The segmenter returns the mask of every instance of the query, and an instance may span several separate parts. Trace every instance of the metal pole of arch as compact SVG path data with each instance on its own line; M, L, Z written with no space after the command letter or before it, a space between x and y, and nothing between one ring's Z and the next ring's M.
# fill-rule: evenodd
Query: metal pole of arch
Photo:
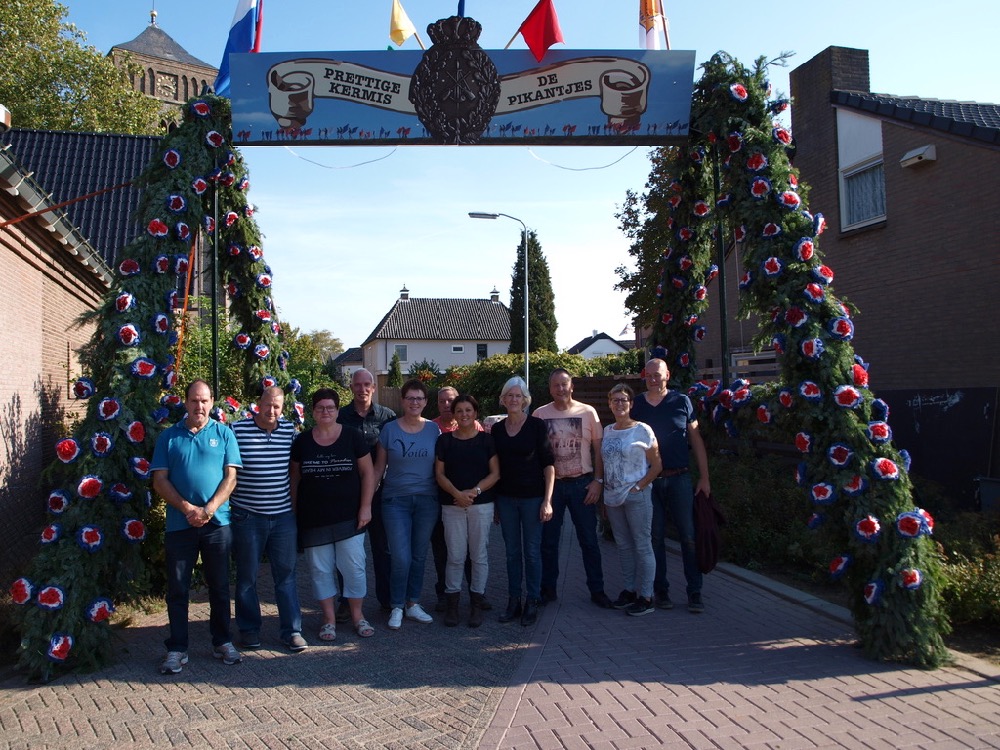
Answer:
M503 213L475 212L469 212L469 217L476 219L489 219L494 220L499 217L503 217L517 221L522 225L522 239L524 250L524 293L523 308L524 330L524 377L526 386L530 389L529 370L529 322L528 301L529 297L527 228L525 223L520 219L511 215Z
M213 397L216 399L220 398L220 378L218 333L219 321L219 305L218 294L219 280L218 257L219 211L219 198L218 193L219 187L217 183L214 193L214 230L212 234L212 290L211 294L212 314L212 379Z

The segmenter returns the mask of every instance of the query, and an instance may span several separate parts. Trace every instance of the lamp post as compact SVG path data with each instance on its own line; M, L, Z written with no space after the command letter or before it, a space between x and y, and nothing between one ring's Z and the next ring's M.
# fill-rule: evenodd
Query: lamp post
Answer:
M475 219L487 219L494 220L500 217L504 217L519 222L522 226L522 238L524 249L524 294L523 307L524 329L524 356L525 384L530 386L529 375L529 333L528 326L529 322L528 303L529 286L528 279L528 259L527 228L524 222L519 218L503 213L475 212L468 212L469 217Z

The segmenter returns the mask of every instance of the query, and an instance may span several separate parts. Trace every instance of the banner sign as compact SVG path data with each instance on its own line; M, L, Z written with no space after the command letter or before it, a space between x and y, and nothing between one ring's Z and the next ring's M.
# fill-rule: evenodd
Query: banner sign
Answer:
M233 126L238 145L278 145L292 140L301 145L477 144L488 145L666 145L683 143L687 139L695 63L694 51L581 51L549 50L541 66L527 50L489 51L467 48L459 52L434 46L425 51L231 54Z

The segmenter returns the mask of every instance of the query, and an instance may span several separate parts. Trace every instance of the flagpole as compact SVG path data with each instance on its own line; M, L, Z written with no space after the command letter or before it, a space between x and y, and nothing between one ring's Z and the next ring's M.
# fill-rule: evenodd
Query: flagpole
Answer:
M663 20L663 32L665 43L665 48L668 52L671 48L669 34L669 22L664 12L662 0L657 0L659 7L660 16Z
M514 41L515 41L517 37L521 32L520 27L511 38L508 42L503 49L505 50L509 48Z
M426 48L418 32L414 31L414 34L413 34L422 50L426 50Z

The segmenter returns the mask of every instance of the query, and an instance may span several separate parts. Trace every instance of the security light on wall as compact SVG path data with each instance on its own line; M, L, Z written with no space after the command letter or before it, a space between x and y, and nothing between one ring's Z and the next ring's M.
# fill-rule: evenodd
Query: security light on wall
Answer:
M933 145L925 145L906 152L899 162L902 168L912 167L923 162L936 160L936 147Z

